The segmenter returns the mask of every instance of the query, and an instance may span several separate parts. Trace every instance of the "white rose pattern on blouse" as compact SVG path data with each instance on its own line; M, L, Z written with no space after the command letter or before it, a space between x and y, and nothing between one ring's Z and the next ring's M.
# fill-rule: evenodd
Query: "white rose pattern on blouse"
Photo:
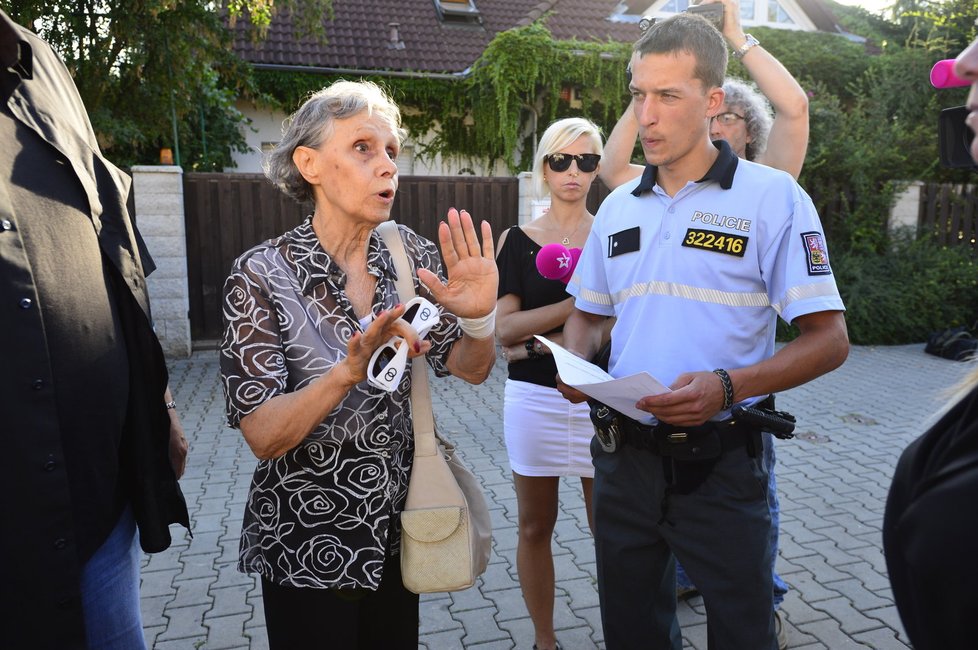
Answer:
M413 436L410 412L410 373L393 394L361 382L301 444L275 460L258 461L245 507L238 570L258 574L278 584L318 588L376 588L380 582L385 553L398 553L400 535L399 516L404 504L413 453ZM346 276L319 244L309 219L295 229L251 249L237 259L224 288L223 314L226 327L221 347L221 370L230 426L237 427L242 418L276 395L300 389L345 357L347 341L361 327L343 291ZM390 309L400 302L395 287L396 274L389 254L377 235L372 233L368 250L368 270L378 278L373 310ZM427 335L433 346L425 357L437 376L448 375L445 363L452 344L461 336L455 316L445 313L438 327ZM424 267L444 278L435 245L402 226L400 232L413 268ZM432 299L415 277L415 291Z

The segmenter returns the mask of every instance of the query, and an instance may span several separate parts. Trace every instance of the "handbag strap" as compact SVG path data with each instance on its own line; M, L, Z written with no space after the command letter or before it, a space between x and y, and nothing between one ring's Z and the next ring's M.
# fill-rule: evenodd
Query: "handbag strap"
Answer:
M415 441L415 456L431 456L437 453L437 448L430 390L426 364L422 355L412 359L412 384L411 393L412 417ZM379 225L376 229L390 252L397 276L396 287L401 302L406 303L416 295L409 260L396 222L389 220Z

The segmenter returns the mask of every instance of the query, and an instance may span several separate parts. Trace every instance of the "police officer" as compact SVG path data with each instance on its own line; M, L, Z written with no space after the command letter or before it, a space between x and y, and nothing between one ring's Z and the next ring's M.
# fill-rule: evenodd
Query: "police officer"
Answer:
M838 367L849 353L842 303L832 273L821 225L811 200L787 173L738 159L724 141L710 142L707 119L721 110L727 55L721 34L700 17L681 14L652 26L634 46L630 92L648 165L641 178L621 186L602 204L568 291L575 296L575 308L564 329L565 347L587 359L598 350L602 321L615 316L609 370L615 377L646 371L670 387L672 392L641 398L636 407L651 414L645 424L623 417L621 443L613 452L593 442L595 533L599 593L607 648L682 648L676 613L674 557L680 560L705 599L710 649L775 649L769 539L770 523L757 427L730 417L733 406L766 404L769 395L804 383ZM801 335L775 353L774 341L777 316L798 326ZM566 398L581 401L585 395L561 384Z

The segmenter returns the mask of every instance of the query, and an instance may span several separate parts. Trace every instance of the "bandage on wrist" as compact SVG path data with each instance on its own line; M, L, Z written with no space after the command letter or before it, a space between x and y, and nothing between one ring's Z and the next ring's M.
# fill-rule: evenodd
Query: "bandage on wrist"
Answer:
M470 337L476 339L483 339L494 335L496 309L494 308L490 313L482 317L474 318L468 318L458 317L458 323L463 332Z

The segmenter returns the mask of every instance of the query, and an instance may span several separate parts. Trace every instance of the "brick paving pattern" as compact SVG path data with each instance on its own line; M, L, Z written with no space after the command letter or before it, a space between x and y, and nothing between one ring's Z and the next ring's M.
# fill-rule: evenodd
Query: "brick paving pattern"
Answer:
M884 650L909 648L892 599L882 554L880 529L891 474L902 449L921 432L941 402L942 392L966 373L965 365L925 355L921 345L853 348L847 362L836 372L779 396L779 406L798 417L797 439L778 443L778 481L782 512L779 572L791 587L782 608L791 648L804 650L858 648ZM243 505L256 461L238 431L226 428L216 351L197 351L190 359L170 362L171 384L191 446L188 467L182 482L193 524L193 540L180 527L173 527L174 543L166 552L143 558L141 595L145 638L154 650L267 649L259 585L257 578L237 573L236 566ZM434 650L461 648L491 650L532 648L533 630L521 597L515 569L516 505L502 434L502 398L505 367L500 360L486 384L474 387L453 378L433 381L436 418L443 433L455 443L484 486L492 513L494 542L489 568L472 590L421 598L419 647ZM592 546L578 481L562 480L560 509L554 544L557 585L555 617L559 640L567 650L603 648ZM705 611L700 597L679 605L685 648L707 650Z

